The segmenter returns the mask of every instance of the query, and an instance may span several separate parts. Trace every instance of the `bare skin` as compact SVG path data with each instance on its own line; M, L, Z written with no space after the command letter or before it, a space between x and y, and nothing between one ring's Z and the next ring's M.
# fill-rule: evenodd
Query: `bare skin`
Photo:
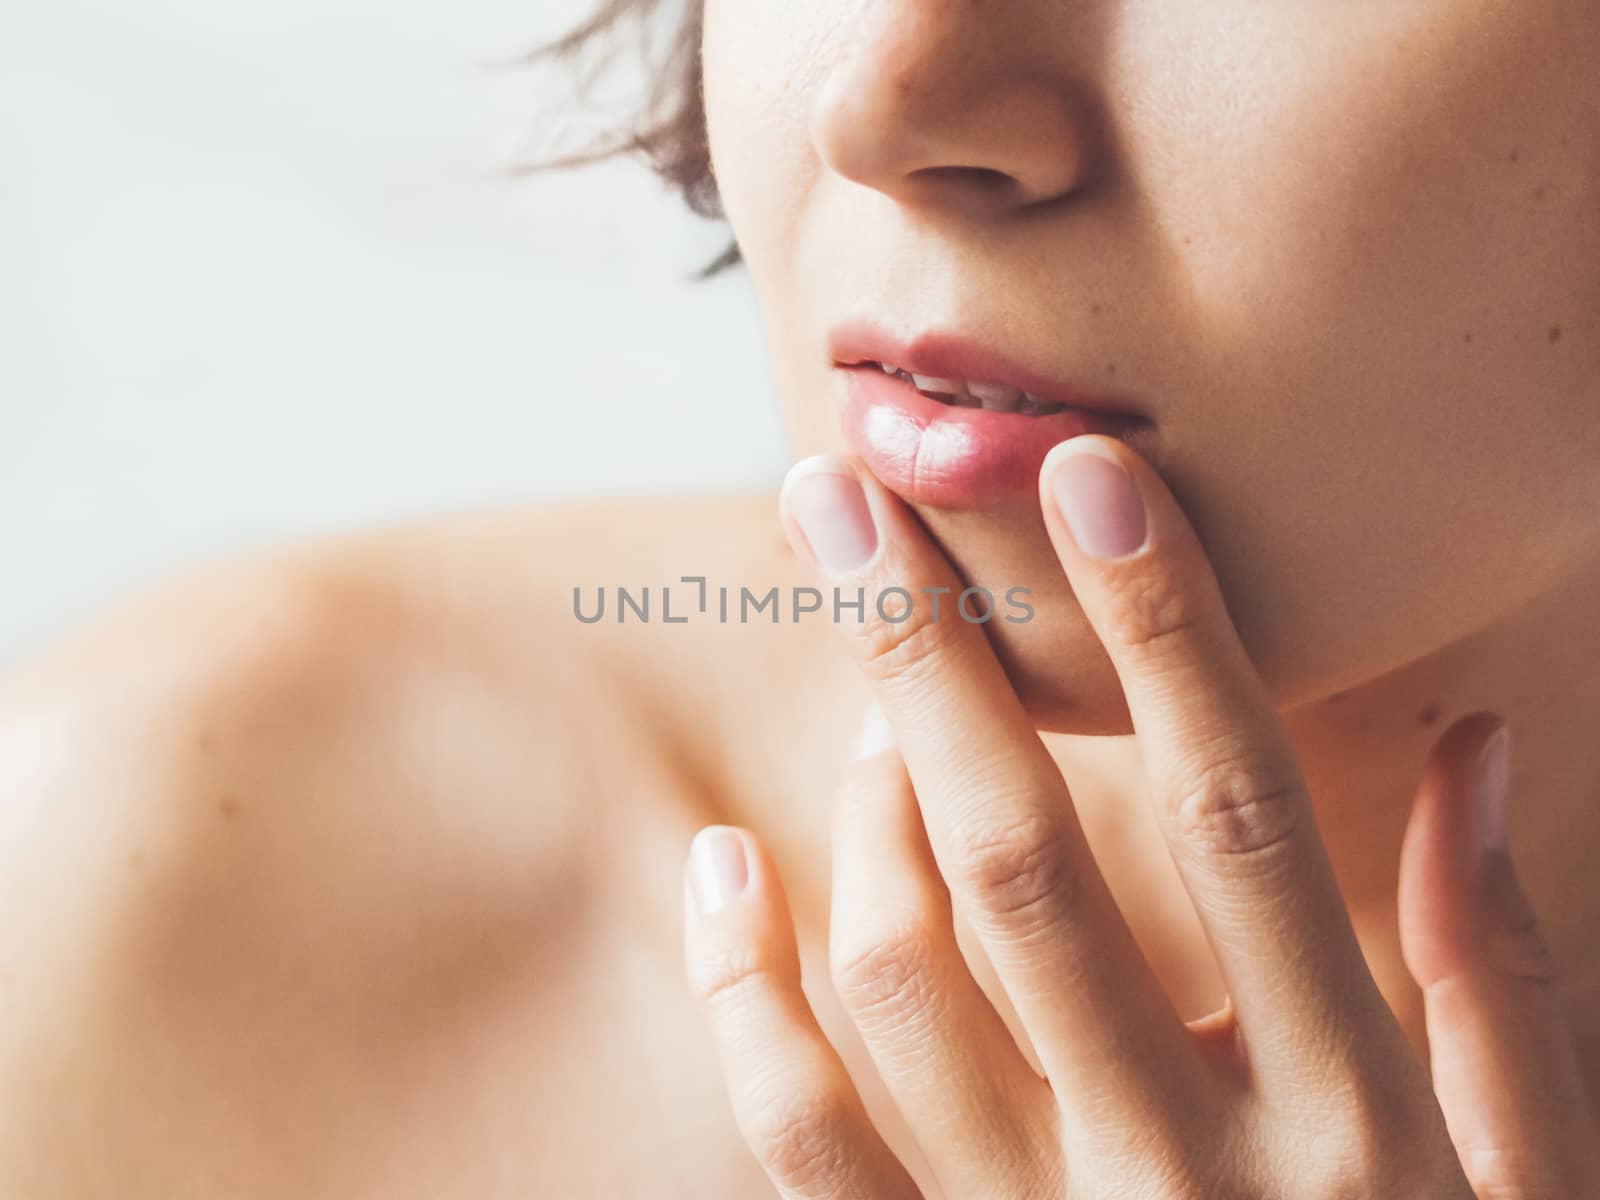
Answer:
M1544 907L1560 909L1578 1035L1593 1054L1595 961L1579 912L1594 913L1593 887L1558 842L1594 842L1600 764L1593 749L1600 442L1595 277L1598 93L1584 68L1600 45L1596 10L1567 0L1342 8L1204 0L1196 3L706 3L703 59L709 146L717 184L765 318L795 456L853 452L900 469L897 489L965 584L1034 586L1038 620L988 631L1034 727L1063 735L1054 745L1095 848L1138 869L1105 871L1184 1016L1207 1013L1221 998L1144 811L1138 753L1117 672L1056 562L1033 486L944 501L916 486L942 465L924 439L873 447L870 421L839 427L844 368L828 338L840 321L867 318L905 340L950 330L1015 357L1029 372L1116 394L1154 421L1158 444L1148 458L1198 533L1234 627L1292 740L1373 976L1414 1045L1426 1035L1394 934L1397 851L1428 746L1467 709L1488 708L1531 735L1516 750L1517 837L1552 857L1525 876ZM930 699L897 725L952 737L980 699ZM742 946L780 962L777 907L753 897ZM820 1139L819 1160L847 1159L843 1139ZM1176 1071L1149 1092L1185 1094ZM814 1184L855 1195L825 1171Z
M8 1193L34 1197L268 1195L747 1196L767 1185L735 1131L703 1018L683 981L678 890L688 838L707 822L755 829L780 865L799 928L810 996L891 1143L914 1161L826 977L827 843L833 797L867 692L825 624L578 625L571 617L571 585L673 579L685 572L782 588L804 582L765 496L667 503L643 519L626 506L496 514L412 524L211 566L145 593L5 676L1 752L16 786L0 873L17 897L0 915L6 1034L0 1045L0 1143ZM1404 756L1465 709L1491 703L1520 736L1511 843L1561 970L1590 1088L1600 1085L1593 784L1584 732L1597 709L1593 672L1573 669L1594 637L1584 606L1555 598L1495 641L1326 702L1351 729L1391 729ZM1107 788L1121 745L1051 737L1097 857L1157 975L1185 1019L1216 1008L1217 980L1164 850L1137 804ZM1376 801L1318 812L1368 962L1426 1062L1416 1001L1393 934L1394 854L1405 811Z
M1427 747L1460 714L1493 709L1515 732L1512 849L1550 945L1591 1093L1600 1085L1599 631L1600 351L1597 11L1583 0L1427 0L1343 9L1219 0L1190 4L710 3L705 6L705 108L716 179L768 328L778 389L796 454L844 450L829 329L864 315L901 337L954 330L1046 376L1137 394L1160 432L1155 465L1199 533L1238 632L1285 722L1365 958L1413 1048L1427 1037L1394 930L1399 842ZM811 583L788 553L770 496L455 517L323 541L196 571L21 664L0 683L0 761L11 783L0 867L9 902L0 916L0 1191L30 1196L762 1195L765 1179L739 1141L704 1020L682 977L679 872L692 832L712 821L751 829L774 856L794 912L811 995L896 1155L917 1160L826 984L830 809L867 690L826 624L578 625L570 610L573 585L667 584L688 573L763 590ZM922 508L916 515L968 583L1036 586L1038 622L994 631L1009 676L1062 770L1110 889L1180 1017L1214 1011L1220 982L1148 809L1118 678L1056 564L1031 480L972 508Z

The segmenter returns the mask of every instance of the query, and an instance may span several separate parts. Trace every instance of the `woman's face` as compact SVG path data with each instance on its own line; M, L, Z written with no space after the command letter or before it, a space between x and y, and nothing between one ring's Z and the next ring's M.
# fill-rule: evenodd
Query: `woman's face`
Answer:
M705 0L705 95L714 174L764 314L787 422L796 454L860 451L843 430L849 378L828 350L837 326L865 319L900 341L956 334L1042 377L1124 398L1152 421L1140 448L1173 488L1206 545L1239 633L1283 708L1322 698L1444 647L1550 586L1600 549L1600 9L1589 0L1082 0ZM1076 732L1128 732L1116 678L1064 581L1044 534L1034 483L985 479L976 488L899 488L971 585L1032 588L1033 620L987 626L1007 668L1041 727ZM998 414L985 437L1009 437L1028 417Z

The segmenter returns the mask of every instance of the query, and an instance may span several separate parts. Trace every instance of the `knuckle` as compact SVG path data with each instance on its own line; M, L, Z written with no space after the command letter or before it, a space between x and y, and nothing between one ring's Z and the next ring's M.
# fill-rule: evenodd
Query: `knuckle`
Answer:
M832 956L832 978L842 1001L857 1021L885 1018L891 1022L902 1022L908 1014L927 1007L934 995L936 940L924 922L909 917L891 925L879 933L840 943Z
M1348 1080L1342 1089L1343 1099L1330 1107L1325 1100L1307 1107L1300 1117L1298 1143L1302 1148L1301 1161L1325 1164L1318 1200L1362 1200L1375 1195L1424 1193L1428 1181L1438 1179L1441 1166L1456 1158L1438 1108L1401 1097L1393 1079L1381 1080L1374 1078Z
M960 617L951 617L950 604L942 605L936 617L933 596L917 591L904 609L904 615L895 620L886 619L869 596L865 608L865 618L858 624L850 627L862 666L869 677L880 681L893 678L917 678L959 651L962 633Z
M1268 774L1235 761L1207 769L1177 800L1174 810L1175 829L1185 846L1211 857L1256 857L1282 848L1296 835L1308 811L1299 782Z
M1132 652L1144 656L1161 653L1195 636L1202 627L1202 612L1193 588L1180 586L1171 572L1149 563L1142 563L1138 568L1107 583L1106 631L1108 639Z
M1217 1200L1218 1196L1228 1195L1211 1176L1221 1174L1217 1171L1203 1171L1195 1166L1194 1159L1161 1158L1148 1160L1143 1169L1151 1181L1149 1194L1161 1196L1165 1200Z
M1047 923L1067 901L1067 890L1072 880L1061 823L1046 814L1033 812L1002 821L992 817L974 818L951 829L950 840L961 887L980 913L1012 923L1027 922ZM1002 812L1005 806L993 805Z
M1116 1144L1107 1148L1102 1157L1106 1173L1116 1179L1140 1185L1126 1194L1159 1196L1166 1200L1211 1200L1230 1193L1222 1189L1221 1164L1226 1162L1230 1169L1238 1165L1231 1156L1216 1154L1216 1138L1206 1147L1188 1142L1185 1131L1177 1127L1174 1114L1169 1111L1150 1120L1130 1122L1118 1131Z
M801 1072L793 1072L759 1087L739 1111L739 1123L745 1140L771 1178L781 1188L798 1192L807 1191L825 1183L829 1175L838 1172L843 1164L855 1111L848 1093L838 1083L825 1079L807 1079Z
M725 943L699 950L691 962L689 970L691 990L699 1001L721 1016L726 1016L750 1003L760 992L778 990L780 986L769 963L748 943Z

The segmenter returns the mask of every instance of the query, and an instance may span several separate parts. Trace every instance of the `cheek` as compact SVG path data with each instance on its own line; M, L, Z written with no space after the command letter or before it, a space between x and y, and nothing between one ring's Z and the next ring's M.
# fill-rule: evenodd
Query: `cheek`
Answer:
M1238 29L1200 20L1129 30L1122 67L1143 96L1126 151L1165 247L1160 273L1194 351L1175 390L1174 486L1210 544L1265 657L1303 661L1306 643L1346 662L1416 652L1418 636L1451 637L1562 575L1597 544L1591 513L1600 501L1600 349L1596 317L1600 312L1600 90L1589 75L1600 51L1600 15L1584 4L1423 3L1413 0L1334 17L1297 6Z
M779 3L774 0L706 0L702 43L704 103L712 165L726 217L738 241L751 279L760 292L786 264L785 247L790 246L808 194L815 188L820 169L808 135L809 94L830 52L818 30L826 31L825 5Z
M1504 17L1504 6L1409 3L1349 22L1318 24L1314 38L1269 25L1255 42L1234 32L1207 50L1157 44L1155 57L1186 53L1179 61L1220 63L1221 95L1188 76L1165 76L1195 85L1149 103L1187 117L1141 129L1149 144L1137 153L1162 228L1186 235L1179 275L1213 342L1260 345L1263 330L1286 339L1285 352L1317 354L1318 370L1349 361L1337 348L1342 339L1385 345L1387 361L1471 362L1474 375L1493 359L1517 358L1516 380L1559 361L1544 353L1550 328L1589 321L1600 275L1592 269L1600 234L1596 208L1600 139L1600 92L1591 73L1600 51L1600 15L1557 19L1553 4L1529 4L1526 16ZM1544 382L1571 382L1571 370L1540 375Z
M1595 320L1600 300L1600 91L1591 72L1600 55L1600 14L1563 4L1409 3L1291 33L1287 22L1264 21L1257 40L1233 30L1206 48L1196 27L1186 49L1162 39L1149 46L1140 78L1156 82L1158 61L1207 62L1217 68L1204 80L1166 74L1186 84L1146 104L1184 117L1134 130L1146 143L1133 149L1157 227L1183 238L1164 271L1171 291L1195 317L1198 349L1270 364L1277 374L1341 402L1305 405L1302 414L1335 430L1392 416L1400 403L1485 431L1502 450L1506 397L1513 394L1529 425L1549 433L1594 410L1588 399L1598 365ZM1301 408L1269 391L1256 402L1263 416Z
M708 140L721 203L738 245L768 333L768 349L790 443L797 457L843 447L831 408L818 402L820 350L801 332L812 328L795 258L802 246L825 247L831 243L826 231L808 240L804 235L807 210L821 186L825 169L813 149L809 128L810 100L846 49L837 40L849 23L835 19L837 0L791 3L786 0L706 0L702 56Z

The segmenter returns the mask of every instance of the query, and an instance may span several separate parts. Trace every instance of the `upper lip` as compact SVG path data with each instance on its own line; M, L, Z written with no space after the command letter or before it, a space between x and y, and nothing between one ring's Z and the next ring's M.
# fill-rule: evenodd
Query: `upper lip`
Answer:
M906 341L895 338L870 321L857 318L834 327L828 335L827 349L834 366L850 366L868 362L886 363L917 375L1005 384L1040 399L1082 409L1148 419L1141 406L1127 395L1092 391L1085 385L1048 376L1018 363L990 345L955 331L928 330Z

